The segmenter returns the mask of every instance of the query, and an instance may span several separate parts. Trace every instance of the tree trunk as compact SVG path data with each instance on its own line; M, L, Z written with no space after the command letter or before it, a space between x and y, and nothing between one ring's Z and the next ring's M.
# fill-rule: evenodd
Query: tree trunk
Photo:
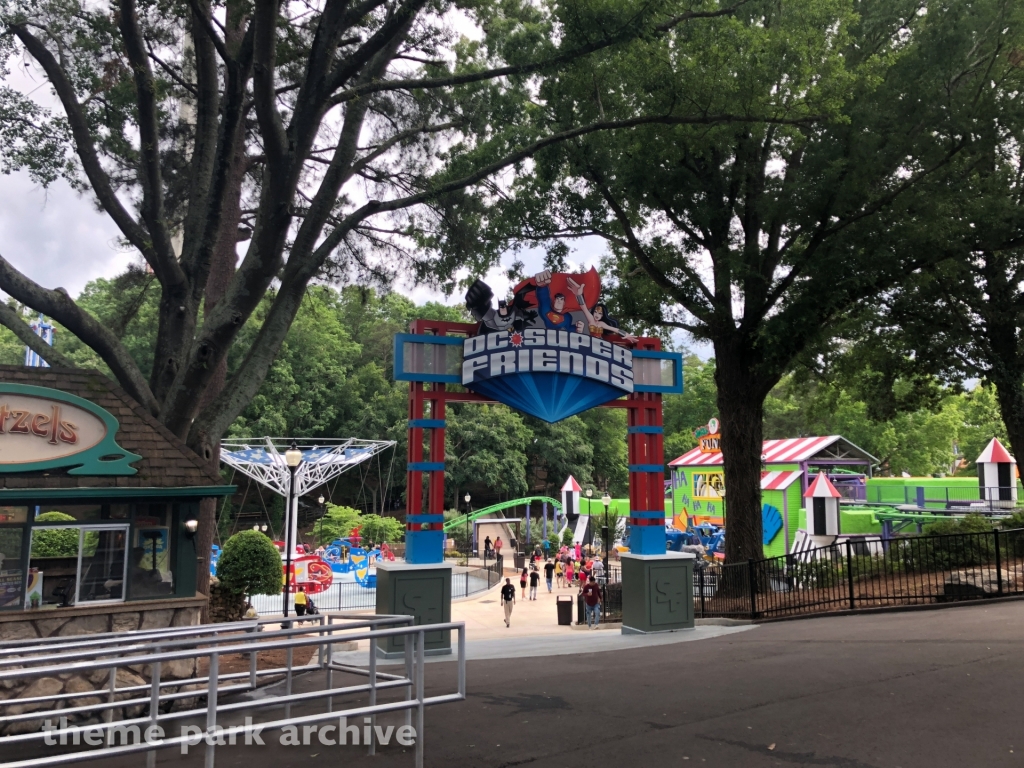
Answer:
M721 446L724 464L727 511L726 563L734 563L763 559L761 501L760 483L763 424L763 390L750 374L746 356L729 351L723 354L716 344L716 369L717 401L721 426Z
M1024 456L1024 373L1020 372L1015 376L1008 371L997 373L993 371L988 375L995 387L1001 416L1007 431L1011 453L1021 461L1020 457ZM998 361L993 361L993 369L1004 367ZM1013 366L1015 370L1019 366Z

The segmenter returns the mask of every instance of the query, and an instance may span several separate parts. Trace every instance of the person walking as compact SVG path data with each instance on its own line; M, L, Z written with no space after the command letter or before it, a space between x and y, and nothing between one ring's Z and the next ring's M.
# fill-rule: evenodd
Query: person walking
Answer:
M581 545L578 541L574 544L575 556L575 560L579 561L581 558Z
M492 549L492 542L488 534L484 541L485 556L489 555Z
M530 595L529 599L535 601L537 598L537 589L539 584L540 576L539 572L535 566L530 573L529 577L530 591Z
M605 576L605 572L604 567L602 560L598 559L594 561L593 568L593 574L597 582L600 583L602 582Z
M565 574L564 565L560 557L555 563L555 573L557 586L561 588L565 586Z
M500 557L503 544L502 540L500 536L498 536L495 541L493 547L494 545L495 558Z
M552 582L555 569L555 565L548 560L545 563L544 567L546 584L548 592L552 593Z
M569 561L566 566L565 573L565 578L568 586L572 586L574 578L574 570L572 561Z
M582 587L581 592L584 598L586 618L587 625L589 629L596 629L600 621L601 595L601 591L592 574L587 583Z
M500 597L500 601L504 609L504 619L507 627L510 627L510 620L515 602L516 598L516 594L515 589L511 582L510 578L506 578L506 584L501 588Z
M528 569L524 566L520 575L521 592L521 596L524 600L526 597L526 589L528 578Z
M297 592L294 597L294 608L296 616L301 616L305 615L308 603L308 599L303 586L299 586Z

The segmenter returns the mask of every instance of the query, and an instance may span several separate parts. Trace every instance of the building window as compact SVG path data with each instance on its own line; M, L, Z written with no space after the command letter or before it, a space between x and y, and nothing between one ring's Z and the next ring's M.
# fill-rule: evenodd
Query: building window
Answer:
M692 472L693 484L693 497L697 499L708 499L715 500L723 498L725 494L724 481L724 472Z
M71 525L56 521L52 524L40 524L37 517L37 524L33 527L30 551L29 579L26 591L26 608L66 606L87 603L119 602L124 600L127 574L127 552L129 525L114 523L87 525Z

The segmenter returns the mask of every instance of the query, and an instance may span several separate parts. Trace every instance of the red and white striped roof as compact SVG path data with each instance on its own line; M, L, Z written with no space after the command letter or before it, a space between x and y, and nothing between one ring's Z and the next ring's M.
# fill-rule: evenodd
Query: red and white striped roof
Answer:
M774 471L762 473L761 484L762 491L769 490L783 490L787 488L802 476L803 472L800 470L784 470L782 471Z
M569 476L565 483L562 487L561 492L571 492L580 493L582 489L574 478L573 476Z
M820 437L809 437L767 440L763 442L764 463L789 463L807 460L839 441L845 439L838 435ZM669 463L672 467L719 465L723 463L722 453L702 453L699 448L694 448ZM870 459L874 458L848 441L844 442Z
M976 461L978 463L1015 463L1015 460L1008 452L997 438L993 438L988 444Z
M819 472L810 486L804 494L804 498L820 497L833 498L840 498L840 494L827 477L824 472Z

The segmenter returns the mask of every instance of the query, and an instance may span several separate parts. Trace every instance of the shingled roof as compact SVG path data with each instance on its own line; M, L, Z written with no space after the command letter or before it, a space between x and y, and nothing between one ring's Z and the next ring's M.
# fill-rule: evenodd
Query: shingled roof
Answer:
M120 487L160 488L222 485L222 479L207 468L201 458L190 449L109 378L94 370L0 366L0 381L51 388L75 395L89 401L111 413L120 423L115 439L121 448L144 457L132 464L138 473L129 476L95 477L67 475L67 469L61 469L0 475L0 488L61 488L111 486Z

